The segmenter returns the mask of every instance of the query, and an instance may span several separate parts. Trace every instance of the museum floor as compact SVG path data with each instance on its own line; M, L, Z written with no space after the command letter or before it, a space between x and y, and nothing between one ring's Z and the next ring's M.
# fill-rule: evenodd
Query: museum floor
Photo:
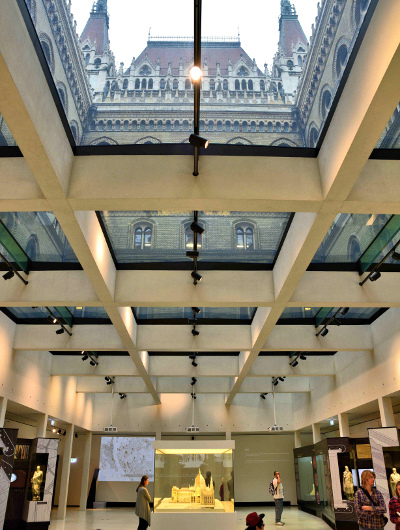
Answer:
M52 511L51 530L117 530L136 529L138 524L138 520L132 508L124 508L97 510L89 510L86 512L81 512L76 508L68 508L65 522L56 520L57 513L56 509ZM296 507L286 508L285 506L282 519L286 523L284 528L315 530L326 530L330 527L318 518L300 511ZM237 509L238 515L238 530L243 530L246 528L245 521L246 515L253 511L262 512L266 513L265 522L267 528L274 526L274 507L268 507L263 508L259 506L255 508L249 507Z

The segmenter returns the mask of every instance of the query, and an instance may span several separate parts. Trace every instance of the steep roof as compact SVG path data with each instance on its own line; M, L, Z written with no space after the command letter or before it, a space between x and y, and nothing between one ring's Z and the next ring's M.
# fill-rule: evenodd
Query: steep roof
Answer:
M308 40L298 19L294 5L291 4L289 0L282 0L281 5L281 14L279 22L279 28L280 34L279 47L284 53L286 57L293 57L292 45L296 45L300 40L305 46L308 45Z
M88 38L92 44L96 41L96 54L101 55L107 47L109 43L108 28L109 30L109 19L107 11L107 0L99 0L94 4L87 23L82 33L81 38L82 43Z
M172 75L176 77L179 73L179 66L181 57L185 67L193 62L193 42L189 41L179 41L149 40L145 48L136 60L135 64L137 65L144 61L147 53L148 60L155 66L159 60L161 69L160 70L161 75L166 75L168 70L168 63L171 63ZM220 65L221 76L225 76L228 72L228 61L230 60L233 68L241 58L251 71L253 64L252 60L242 48L239 40L226 41L222 41L202 42L202 65L206 58L210 76L215 76L217 72L217 63L221 64ZM262 73L257 67L257 75L262 75Z

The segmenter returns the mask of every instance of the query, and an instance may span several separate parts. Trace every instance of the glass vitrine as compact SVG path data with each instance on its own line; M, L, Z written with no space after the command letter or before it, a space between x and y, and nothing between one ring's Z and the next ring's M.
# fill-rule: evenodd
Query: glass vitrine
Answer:
M153 443L155 451L154 497L154 512L164 513L173 512L234 512L234 475L233 464L234 442L230 441L200 442L157 442Z

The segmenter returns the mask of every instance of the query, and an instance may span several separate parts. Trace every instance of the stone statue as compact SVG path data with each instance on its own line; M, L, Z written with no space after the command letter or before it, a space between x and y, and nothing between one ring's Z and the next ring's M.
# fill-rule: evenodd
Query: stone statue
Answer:
M400 476L397 472L397 470L396 468L392 468L392 473L390 476L390 486L391 494L392 496L396 496L396 485L399 480L400 482Z
M343 490L345 495L348 500L354 500L354 490L353 477L351 472L348 467L349 466L345 466L345 470L343 473Z
M43 480L43 473L41 470L40 466L37 466L37 468L31 480L32 486L31 490L32 492L32 500L35 501L40 501L40 487Z

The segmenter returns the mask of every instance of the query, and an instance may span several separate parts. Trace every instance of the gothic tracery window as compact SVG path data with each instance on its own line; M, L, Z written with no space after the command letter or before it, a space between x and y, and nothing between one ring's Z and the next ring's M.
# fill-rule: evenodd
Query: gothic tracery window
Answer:
M346 65L348 56L348 49L346 45L347 44L342 44L339 48L337 52L336 59L336 74L338 78L340 77Z
M142 250L150 248L152 245L152 227L148 225L141 224L135 228L134 237L134 248L138 250Z
M254 250L254 231L252 226L242 225L236 228L236 248L239 250Z
M329 89L325 89L322 95L321 100L321 114L323 121L326 118L330 108L331 104L331 99L332 99L330 90Z
M248 76L249 74L248 70L243 66L241 66L237 72L237 75L240 76Z

